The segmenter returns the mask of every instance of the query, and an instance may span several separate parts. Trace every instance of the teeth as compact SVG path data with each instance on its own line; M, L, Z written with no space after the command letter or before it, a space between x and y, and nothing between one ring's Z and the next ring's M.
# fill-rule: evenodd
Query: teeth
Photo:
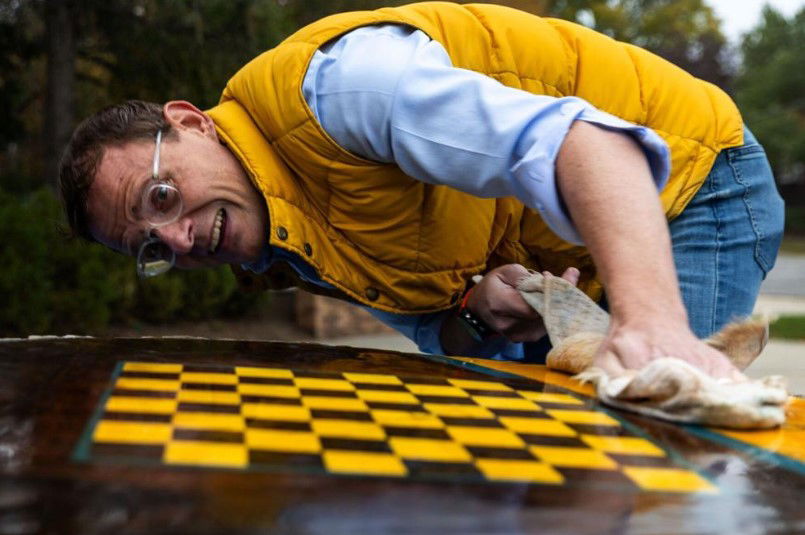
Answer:
M209 249L209 253L214 253L219 243L221 232L221 228L223 223L224 213L223 209L218 211L216 216L212 233Z

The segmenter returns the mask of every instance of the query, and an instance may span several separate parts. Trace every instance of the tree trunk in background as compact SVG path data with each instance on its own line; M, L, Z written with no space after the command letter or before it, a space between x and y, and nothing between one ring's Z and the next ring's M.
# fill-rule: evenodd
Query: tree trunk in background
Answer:
M47 72L45 114L43 124L44 161L43 178L45 184L55 185L58 173L58 165L62 150L69 140L72 131L74 119L73 100L75 73L75 26L73 20L74 9L72 0L45 0L45 13L47 48Z

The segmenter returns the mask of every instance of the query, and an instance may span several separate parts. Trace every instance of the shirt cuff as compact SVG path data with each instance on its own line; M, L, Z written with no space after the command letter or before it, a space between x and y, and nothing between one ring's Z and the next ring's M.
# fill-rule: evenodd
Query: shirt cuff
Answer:
M571 219L562 199L555 178L555 160L573 121L580 120L611 130L629 134L639 143L645 154L657 189L661 191L667 182L670 174L670 152L667 145L661 137L649 128L633 124L595 108L585 101L574 96L558 100L559 111L553 115L550 121L543 122L538 132L533 129L528 134L530 146L524 155L511 169L521 188L523 197L531 200L530 205L538 210L543 219L553 232L563 239L574 244L583 245L583 241Z

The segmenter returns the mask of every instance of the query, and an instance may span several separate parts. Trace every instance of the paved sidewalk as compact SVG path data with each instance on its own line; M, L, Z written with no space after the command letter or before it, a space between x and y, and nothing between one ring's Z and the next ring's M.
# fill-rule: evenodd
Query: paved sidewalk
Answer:
M778 257L775 266L769 274L761 287L761 294L770 295L793 296L798 296L805 299L805 255L801 255L782 253Z

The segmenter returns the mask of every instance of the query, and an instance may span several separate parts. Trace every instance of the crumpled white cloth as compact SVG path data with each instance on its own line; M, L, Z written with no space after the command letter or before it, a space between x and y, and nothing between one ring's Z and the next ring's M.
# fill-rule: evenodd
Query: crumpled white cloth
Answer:
M524 299L542 316L553 347L547 358L547 366L576 375L577 379L594 383L598 397L603 403L619 408L670 421L741 429L761 429L779 426L785 421L785 404L788 398L785 379L780 376L770 376L759 380L737 381L713 378L686 362L671 356L655 360L640 370L627 370L620 376L611 376L603 370L592 366L594 354L603 340L609 326L609 315L580 290L562 278L534 273L521 281L518 288ZM729 325L705 341L726 355L742 371L760 354L768 339L768 324L762 320L747 320Z

